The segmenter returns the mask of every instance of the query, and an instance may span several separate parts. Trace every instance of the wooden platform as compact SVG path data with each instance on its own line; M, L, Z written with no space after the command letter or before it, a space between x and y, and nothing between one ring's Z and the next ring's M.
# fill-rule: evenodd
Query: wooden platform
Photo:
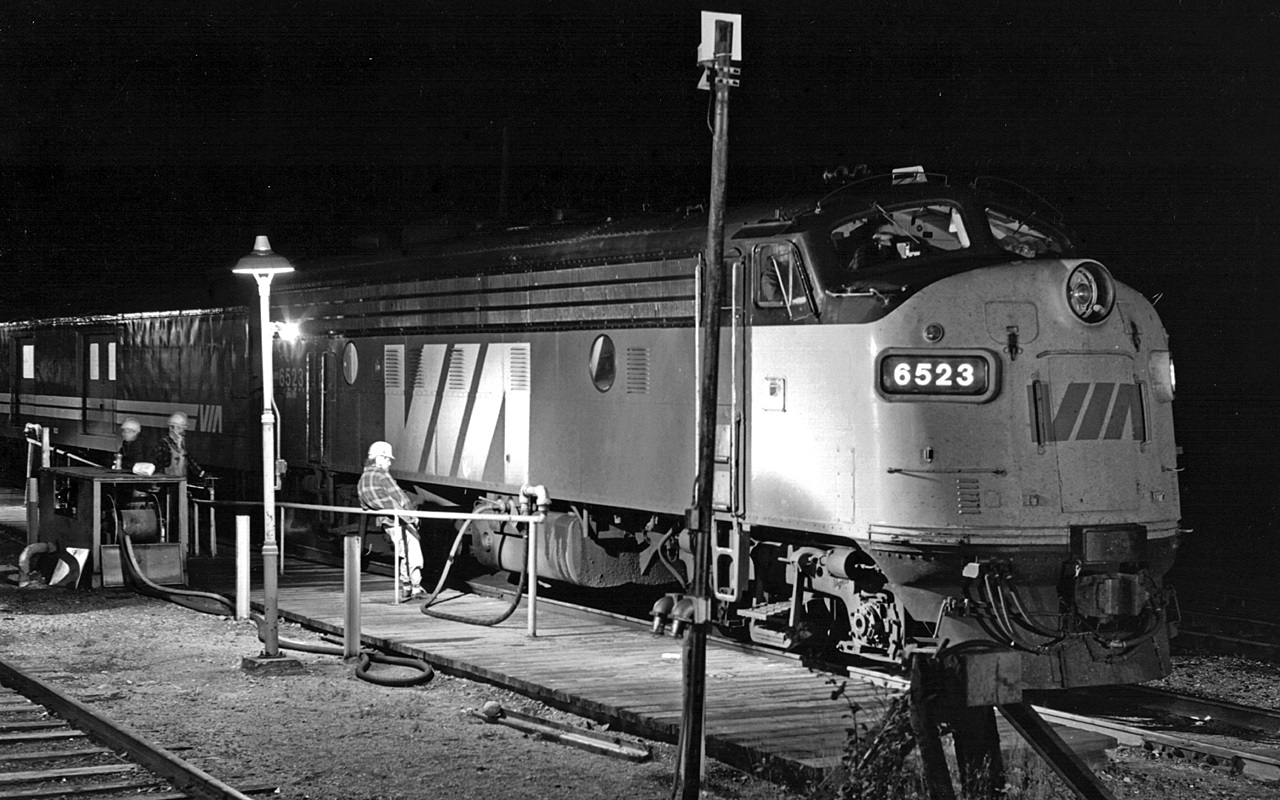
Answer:
M527 637L525 601L511 618L496 627L481 627L432 618L420 612L421 602L392 605L393 583L387 576L362 574L362 640L368 645L391 652L423 658L445 673L491 683L574 713L611 724L614 730L672 743L678 740L682 703L681 642L668 636L654 637L623 623L539 602L536 639ZM840 763L848 729L855 723L851 703L858 707L858 723L875 724L892 696L891 691L849 679L843 697L834 700L832 677L811 671L796 660L755 655L713 643L707 653L707 756L746 770L763 769L786 781L815 780ZM343 633L342 570L288 558L277 598L281 617L333 634ZM228 560L189 560L189 587L233 595L235 583ZM507 606L506 600L447 592L437 607L451 613L491 618ZM262 603L260 576L254 575L253 603Z
M671 743L678 741L682 704L681 642L668 636L654 637L629 624L540 601L535 639L528 636L525 600L514 615L498 626L480 627L422 615L419 602L394 604L392 579L365 572L362 576L362 639L365 645L426 660L442 672L499 686L567 711L609 724L613 730ZM877 724L894 693L892 689L812 671L794 658L747 653L712 641L707 650L707 756L748 771L765 770L771 777L793 783L818 780L840 763L850 727ZM344 622L341 569L289 557L281 580L278 600L281 617L340 636ZM190 587L233 595L235 582L230 559L190 559L188 566ZM436 607L451 614L492 618L506 608L507 600L449 591ZM1059 733L1087 763L1105 765L1113 737L1060 727ZM998 719L1006 752L1026 746L1002 719ZM253 590L253 602L260 607L261 588ZM256 569L252 585L262 586ZM832 698L842 685L843 695Z

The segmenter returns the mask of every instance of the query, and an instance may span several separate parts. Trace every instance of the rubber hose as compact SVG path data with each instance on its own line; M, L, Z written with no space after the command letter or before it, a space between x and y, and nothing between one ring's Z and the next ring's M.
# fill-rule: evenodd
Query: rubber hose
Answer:
M526 575L522 571L519 585L512 601L504 612L497 617L491 618L480 618L453 614L432 609L447 580L463 539L472 521L469 518L459 530L452 545L441 575L434 589L424 602L420 609L423 614L445 620L481 626L495 626L505 621L513 615L519 604L520 598L524 591Z
M137 563L130 535L121 536L124 556L121 560L127 579L139 593L178 604L196 611L222 616L235 616L235 604L223 595L215 593L162 587L149 580L141 571Z
M451 614L430 608L431 602L430 600L421 607L421 613L440 619L481 626L495 626L505 621L513 615L518 606L526 585L527 573L521 571L519 584L507 608L498 616L490 618L482 618Z
M368 651L361 651L355 673L358 678L377 685L402 688L425 684L434 678L434 670L430 665L419 659L389 656ZM413 674L403 677L389 677L370 674L369 669L373 663L404 667L419 670L418 674Z
M38 542L27 545L21 552L18 561L19 579L18 584L20 588L24 587L29 583L30 567L30 559L32 555L42 553L53 554L57 553L57 546L51 542Z
M196 611L222 616L234 616L236 604L221 594L163 587L156 584L143 575L137 564L130 536L122 536L125 557L121 559L128 578L139 593L178 604ZM379 685L394 686L410 686L427 682L434 674L432 668L424 661L413 659L401 659L393 663L407 662L399 665L412 667L426 674L426 678L414 675L411 683L386 683L382 681L395 679L375 679L366 675L367 666L363 672L358 666L356 671L357 677ZM317 645L278 638L278 646L283 649L327 655L344 655L344 649L330 645ZM259 640L265 642L265 617L254 611L250 616L256 625ZM361 653L362 663L367 656L370 660L386 657L366 652ZM220 610L209 610L216 607Z

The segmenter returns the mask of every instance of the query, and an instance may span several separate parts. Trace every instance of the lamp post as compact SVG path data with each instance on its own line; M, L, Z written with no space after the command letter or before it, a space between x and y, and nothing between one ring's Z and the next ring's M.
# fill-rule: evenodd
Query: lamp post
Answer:
M244 668L257 669L263 665L261 660L278 660L297 661L280 656L278 638L278 572L279 554L275 525L275 420L273 408L273 365L272 354L274 329L269 320L269 298L272 279L275 275L295 271L291 263L271 250L267 235L256 236L253 252L241 258L233 269L236 274L252 275L258 281L262 376L263 384L262 439L262 459L264 530L264 542L262 547L264 591L264 650L258 660L244 659Z

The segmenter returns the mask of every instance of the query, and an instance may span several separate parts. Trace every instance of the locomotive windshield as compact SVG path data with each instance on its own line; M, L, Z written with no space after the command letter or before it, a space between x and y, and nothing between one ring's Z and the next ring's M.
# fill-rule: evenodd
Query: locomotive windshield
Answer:
M943 200L931 200L902 205L873 203L869 210L838 222L829 234L836 257L825 279L828 287L863 286L897 281L906 274L902 269L929 264L944 269L958 260L973 264L975 258L989 262L1012 256L1025 259L1063 257L1071 254L1075 247L1067 235L1034 215L1009 206L983 203L981 216L974 216L960 205Z
M841 264L849 272L857 272L903 260L926 257L965 249L970 246L970 238L958 207L944 203L927 203L888 210L876 204L873 212L850 219L832 230L831 237Z
M1027 258L1049 257L1067 254L1071 247L1070 243L1060 234L1047 227L1032 223L1025 214L988 207L986 213L992 234L998 244L1008 252Z

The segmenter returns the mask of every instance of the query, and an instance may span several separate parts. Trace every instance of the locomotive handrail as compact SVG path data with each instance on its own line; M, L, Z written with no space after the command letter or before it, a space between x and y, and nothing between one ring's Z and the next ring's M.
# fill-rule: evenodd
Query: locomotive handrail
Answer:
M891 467L886 469L889 474L916 473L951 474L991 474L1002 476L1007 474L1007 470L996 468L940 468L936 469L918 468L905 468Z
M458 512L441 512L389 509L366 509L354 507L284 502L274 504L279 508L325 511L371 516L390 516L432 519L463 520L493 520L497 518L508 522L537 524L545 521L545 513L531 514L517 514ZM218 500L214 501L195 498L191 502L202 505L225 506L261 506L263 501L239 500Z
M390 509L366 509L355 507L283 502L275 504L277 509L287 508L364 515L406 517L421 519L465 520L497 520L518 523L529 523L527 533L514 532L508 535L526 540L526 563L528 607L527 631L530 638L536 635L538 525L545 522L550 499L544 487L525 485L520 490L521 506L535 505L539 512L533 514L517 513L444 512ZM193 500L193 502L214 506L261 506L262 501L231 501ZM284 526L278 526L279 545L283 552L285 532ZM284 558L278 561L280 573L284 571ZM399 575L398 564L395 573Z
M56 453L77 461L89 466L102 467L103 465L93 461L89 460L70 452L58 448L50 445L49 449L52 453ZM42 441L27 437L26 442L37 447L43 447L44 445Z

